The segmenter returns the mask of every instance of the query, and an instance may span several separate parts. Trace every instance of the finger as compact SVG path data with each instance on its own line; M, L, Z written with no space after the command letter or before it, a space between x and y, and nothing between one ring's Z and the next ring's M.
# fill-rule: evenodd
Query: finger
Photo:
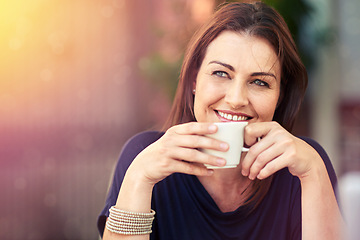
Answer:
M271 146L273 147L268 148L262 152L258 155L250 168L249 177L249 179L253 180L258 176L260 172L265 166L273 161L280 156L283 152L282 150L277 147Z
M244 131L245 131L244 137L244 141L247 146L251 146L255 144L258 140L259 138L263 138L268 135L270 131L279 126L279 124L275 122L260 122L256 123L252 123L246 126Z
M209 176L213 174L213 170L211 169L207 169L203 164L186 162L184 161L174 161L174 162L171 166L171 172L173 173L177 173L175 172L181 173L199 176Z
M196 149L186 148L177 148L172 152L172 156L170 156L174 159L180 159L189 162L194 163L207 164L215 166L223 166L227 163L225 159L214 156L207 154L204 153Z
M197 135L180 135L182 136L177 136L174 140L176 145L183 147L190 148L194 148L211 149L221 151L227 151L229 147L230 146L226 143L210 137Z
M218 128L217 127L217 126L212 123L207 123L193 122L189 122L191 123L187 123L174 126L173 129L176 134L185 135L193 135L191 134L202 135L211 134L216 132Z
M287 165L286 157L283 155L278 156L280 157L275 158L275 159L264 166L256 177L261 180L266 178L270 176L281 169L285 168Z
M259 155L259 154L272 147L273 143L271 140L270 142L268 137L265 137L250 147L249 151L241 162L242 170L242 174L245 176L249 176L251 167L254 163Z

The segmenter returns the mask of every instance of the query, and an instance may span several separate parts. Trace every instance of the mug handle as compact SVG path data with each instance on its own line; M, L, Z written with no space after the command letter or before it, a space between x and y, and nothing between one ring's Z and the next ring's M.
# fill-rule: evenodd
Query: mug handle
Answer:
M249 148L243 147L242 150L242 152L248 152L249 150ZM261 139L259 136L257 139L258 143Z

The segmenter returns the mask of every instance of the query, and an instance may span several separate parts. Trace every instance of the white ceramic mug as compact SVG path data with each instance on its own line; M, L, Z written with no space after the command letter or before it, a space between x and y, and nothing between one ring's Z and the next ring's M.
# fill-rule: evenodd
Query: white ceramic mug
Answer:
M218 130L216 133L207 135L206 136L217 139L224 142L228 143L229 147L228 151L224 152L214 150L210 149L201 149L202 152L219 157L226 159L226 166L221 167L210 165L205 164L206 167L210 169L229 168L234 168L240 163L241 153L250 150L247 148L243 147L244 143L244 128L249 123L245 122L218 122L213 124L218 126Z

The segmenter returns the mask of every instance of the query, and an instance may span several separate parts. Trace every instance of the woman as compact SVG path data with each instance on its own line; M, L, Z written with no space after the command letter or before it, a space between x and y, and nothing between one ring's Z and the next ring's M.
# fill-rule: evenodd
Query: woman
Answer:
M336 176L327 155L314 140L297 138L290 133L307 85L307 73L299 57L290 33L284 21L278 13L263 3L258 2L253 4L239 3L224 5L203 28L195 34L189 45L183 64L176 96L165 133L151 132L141 133L130 140L122 151L105 207L98 220L98 227L104 239L325 239L338 239L340 232L339 222L341 218L333 188L336 181ZM245 130L245 144L251 147L248 153L243 153L238 167L227 169L208 169L203 165L225 166L225 160L208 155L197 149L204 148L227 151L228 144L203 136L218 131L212 122L245 121L249 123Z

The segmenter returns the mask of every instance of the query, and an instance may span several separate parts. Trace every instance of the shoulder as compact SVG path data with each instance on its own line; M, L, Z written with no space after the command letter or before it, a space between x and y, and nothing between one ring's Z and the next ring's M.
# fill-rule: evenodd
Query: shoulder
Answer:
M132 160L132 159L148 146L156 141L164 134L163 132L155 131L147 131L136 134L132 137L125 143L120 155L120 159L123 158L128 158Z
M125 146L140 147L146 147L159 139L164 134L163 132L155 131L146 131L137 134L130 138L125 144Z
M162 132L152 131L147 131L136 134L132 137L125 143L123 147L118 161L114 170L113 180L108 192L105 206L100 214L98 218L98 228L101 235L103 234L104 226L105 228L106 219L109 214L109 208L114 205L115 205L119 191L120 187L126 172L129 166L133 160L141 151L154 142L160 138L163 134Z

